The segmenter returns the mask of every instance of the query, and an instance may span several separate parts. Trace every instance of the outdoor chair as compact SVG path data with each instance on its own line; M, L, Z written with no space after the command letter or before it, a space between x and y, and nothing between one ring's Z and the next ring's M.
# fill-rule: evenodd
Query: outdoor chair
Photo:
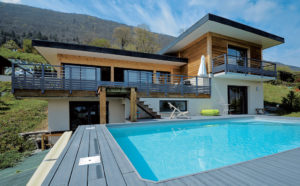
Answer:
M188 115L187 117L188 111L183 111L185 112L180 111L180 109L179 109L173 105L169 102L168 102L170 109L171 109L173 110L171 114L169 119L176 119L174 118L183 119L190 119L190 118Z

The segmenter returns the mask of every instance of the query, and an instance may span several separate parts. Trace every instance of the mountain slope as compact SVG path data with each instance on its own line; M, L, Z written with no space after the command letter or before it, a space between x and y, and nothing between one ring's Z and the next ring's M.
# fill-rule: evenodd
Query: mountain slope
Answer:
M69 13L65 13L44 9L36 8L24 5L11 4L7 3L0 3L0 37L5 38L14 37L18 39L19 45L23 38L54 40L62 42L81 43L85 44L95 38L104 38L112 41L112 35L114 28L121 26L128 26L116 22L105 20L95 17L86 15ZM158 34L161 48L166 45L175 38L168 35ZM0 39L0 45L1 43L1 38Z

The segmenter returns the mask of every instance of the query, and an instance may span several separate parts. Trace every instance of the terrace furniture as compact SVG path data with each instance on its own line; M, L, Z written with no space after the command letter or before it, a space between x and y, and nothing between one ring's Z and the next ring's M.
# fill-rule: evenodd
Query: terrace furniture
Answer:
M201 115L206 116L218 116L219 114L219 110L217 109L205 109L201 110Z
M188 111L183 112L179 109L173 105L169 102L168 103L170 107L170 109L171 109L173 110L171 114L169 119L176 119L174 118L181 119L190 119L190 118L188 115L187 117Z
M259 115L263 115L265 112L264 108L256 108L256 113Z

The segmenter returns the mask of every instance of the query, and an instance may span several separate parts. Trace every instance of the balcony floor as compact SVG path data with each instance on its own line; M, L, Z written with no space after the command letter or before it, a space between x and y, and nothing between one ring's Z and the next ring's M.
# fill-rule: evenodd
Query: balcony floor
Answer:
M276 78L274 77L265 76L249 74L242 73L226 72L228 73L222 72L218 72L220 73L215 73L214 76L216 78L233 79L245 80L254 81L265 81L276 80Z

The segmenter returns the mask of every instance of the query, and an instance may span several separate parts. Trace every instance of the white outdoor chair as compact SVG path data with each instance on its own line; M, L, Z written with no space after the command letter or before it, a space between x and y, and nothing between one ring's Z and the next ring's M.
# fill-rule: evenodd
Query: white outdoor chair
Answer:
M181 111L169 102L168 103L169 105L172 110L173 110L171 114L169 119L175 119L173 118L184 119L190 119L190 118L188 115L187 117L188 111L183 112Z

